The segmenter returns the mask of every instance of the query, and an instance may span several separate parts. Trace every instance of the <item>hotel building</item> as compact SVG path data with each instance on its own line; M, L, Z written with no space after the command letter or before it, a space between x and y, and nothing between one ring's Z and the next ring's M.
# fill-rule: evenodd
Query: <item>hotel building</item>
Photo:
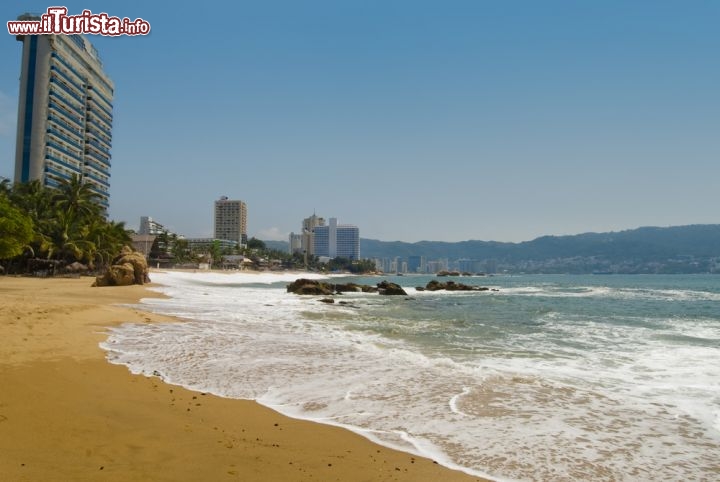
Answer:
M155 221L149 216L141 216L140 220L140 224L138 234L147 235L159 235L163 233L166 229L163 225Z
M330 218L328 226L315 226L314 231L313 240L315 256L332 258L341 257L356 260L360 260L360 248L359 227L352 225L339 225L336 218Z
M99 204L107 210L109 203L114 84L105 73L98 53L88 39L80 35L20 35L15 38L23 44L20 82L15 165L15 182L38 180L45 186L56 187L61 179L70 179L75 174L99 196ZM36 15L24 14L17 20L40 20Z
M246 203L240 200L230 200L224 196L215 202L214 237L221 240L229 240L244 246L247 245L247 208Z
M302 253L311 256L315 255L314 240L314 231L316 227L325 225L325 219L314 214L307 218L303 219L302 226L302 230L300 234L298 234L291 232L289 236L290 253Z

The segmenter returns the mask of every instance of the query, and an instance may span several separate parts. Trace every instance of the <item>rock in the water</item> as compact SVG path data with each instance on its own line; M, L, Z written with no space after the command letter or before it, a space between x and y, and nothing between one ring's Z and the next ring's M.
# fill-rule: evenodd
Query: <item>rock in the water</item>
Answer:
M323 298L318 301L328 304L332 304L335 303L335 300L332 298Z
M400 285L386 281L381 281L383 282L377 284L378 289L378 293L382 295L400 295L407 296L407 294Z
M448 291L486 291L490 288L477 286L472 286L461 283L457 283L453 281L441 282L436 280L432 280L426 285L425 289L429 291L447 290Z
M353 292L363 292L362 286L355 283L347 283L345 284L335 284L334 287L336 293Z
M332 295L334 292L333 285L315 280L303 279L301 278L287 285L287 292L294 293L300 295Z

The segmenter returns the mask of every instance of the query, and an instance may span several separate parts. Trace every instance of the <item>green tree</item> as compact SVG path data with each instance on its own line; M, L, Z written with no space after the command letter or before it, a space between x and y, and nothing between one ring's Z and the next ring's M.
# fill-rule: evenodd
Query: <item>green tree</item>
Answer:
M184 263L190 260L191 256L188 240L181 238L176 238L173 243L172 252L174 258L176 263Z
M121 249L125 245L129 245L132 240L128 232L125 227L125 223L112 221L107 222L103 219L96 218L90 223L84 225L81 233L84 241L86 242L85 246L84 260L92 270L98 265L103 266L109 265L112 259Z
M52 238L51 234L57 222L51 199L51 191L35 180L27 183L17 183L13 185L8 197L12 203L32 220L34 232L29 248L29 253L32 258L52 252Z
M219 241L214 240L210 246L209 252L211 259L212 267L220 267L222 260L222 250Z
M32 236L28 244L27 256L34 258L38 257L68 263L79 261L87 264L92 268L97 263L103 265L109 262L114 255L118 253L123 244L130 244L130 238L123 223L110 222L106 220L103 210L97 203L98 196L89 185L83 183L75 176L69 180L62 180L58 188L54 189L45 187L38 181L16 184L9 188L5 182L0 184L0 196L5 196L12 205L31 220Z
M33 224L31 218L20 209L13 205L8 198L4 194L0 194L0 260L10 259L21 254L33 238Z
M150 257L155 259L162 258L167 258L171 257L170 250L171 238L168 231L164 230L156 237L150 252Z
M343 257L337 257L330 260L327 264L327 269L331 271L348 271L352 273L365 273L375 271L376 267L374 262L366 259L360 260L353 260Z
M70 218L74 220L81 220L90 219L101 215L101 208L98 202L100 196L92 189L91 185L87 183L83 183L77 175L73 174L70 180L63 180L51 198L56 208L69 214Z
M252 249L261 250L261 251L266 249L266 246L264 242L254 237L253 237L248 240L247 245L248 249Z

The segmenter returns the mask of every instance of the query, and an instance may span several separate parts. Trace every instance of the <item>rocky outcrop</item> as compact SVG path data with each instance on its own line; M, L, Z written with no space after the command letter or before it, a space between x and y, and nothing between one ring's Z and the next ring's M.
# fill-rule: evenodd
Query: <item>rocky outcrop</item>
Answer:
M353 283L339 284L332 284L316 280L301 278L287 285L287 292L294 293L300 295L314 295L325 296L350 292L378 293L385 295L408 295L399 285L385 281L377 284L377 286L361 285Z
M377 284L378 289L378 293L382 295L402 295L407 296L407 294L400 285L386 281Z
M340 294L348 292L358 292L373 293L378 291L378 288L373 286L367 285L362 285L354 283L348 283L344 284L337 284L333 285L336 293Z
M129 263L123 263L110 266L102 279L107 280L107 284L101 284L98 279L97 286L126 286L135 284L135 271L133 265Z
M453 281L441 282L436 280L432 280L426 285L425 289L429 291L447 290L448 291L487 291L490 289L486 287L476 286L472 286L461 283L457 283Z
M301 278L287 285L287 292L294 293L300 295L320 295L324 296L331 295L335 292L333 285L319 281Z
M362 286L354 283L347 283L345 284L337 284L333 285L334 289L336 293L353 292L362 292Z
M111 263L111 265L102 276L98 276L92 286L125 286L135 284L144 284L150 282L149 273L149 269L145 257L142 253L132 251L128 246L124 246L119 254Z

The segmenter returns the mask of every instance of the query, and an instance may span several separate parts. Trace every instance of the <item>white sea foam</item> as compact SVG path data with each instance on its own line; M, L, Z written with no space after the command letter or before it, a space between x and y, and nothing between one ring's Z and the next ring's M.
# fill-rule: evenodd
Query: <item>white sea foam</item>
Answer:
M404 301L360 293L343 295L355 308L319 304L316 298L288 295L282 286L272 287L272 282L295 279L238 274L157 273L154 279L172 299L144 299L144 308L193 320L185 323L126 325L113 329L104 346L110 361L127 365L133 373L159 373L168 382L228 397L254 399L290 416L346 427L382 444L426 456L473 474L520 480L652 480L660 477L666 480L703 479L720 472L716 454L720 447L719 413L720 399L720 348L711 341L720 338L716 319L652 320L652 330L640 318L612 324L583 314L571 319L552 310L536 319L543 329L517 333L511 338L500 338L480 357L454 357L437 347L416 344L411 336L450 329L431 317L395 322L390 326L382 314L407 309ZM500 295L511 296L560 291L550 287L527 287L512 291L503 288ZM624 290L578 287L570 291L612 297ZM432 296L418 291L418 302L444 298L459 302L466 298L435 292ZM689 335L710 341L698 346L664 341Z
M552 285L547 286L518 286L501 288L500 291L505 295L534 296L572 298L603 298L626 299L638 299L676 301L720 301L720 293L707 291L639 288L617 288L602 286L579 286L569 290Z

